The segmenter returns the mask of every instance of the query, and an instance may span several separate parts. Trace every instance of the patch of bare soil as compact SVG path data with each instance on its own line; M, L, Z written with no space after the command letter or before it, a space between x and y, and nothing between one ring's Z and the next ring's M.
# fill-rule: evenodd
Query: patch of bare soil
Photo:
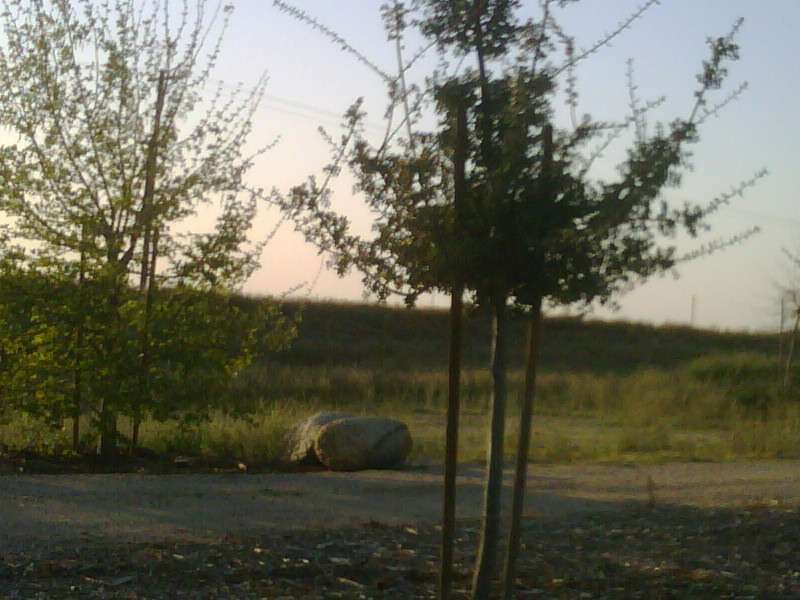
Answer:
M130 600L182 598L434 598L438 564L441 469L432 466L393 471L369 471L357 473L253 473L234 469L219 473L10 475L0 478L0 600L63 598L122 598ZM794 460L749 463L636 465L531 465L518 588L518 598L740 598L800 598L800 463ZM457 598L466 597L477 540L477 524L482 498L482 468L463 464L458 477L458 515L462 519L457 546Z
M375 522L355 528L287 532L261 536L229 537L213 543L161 543L72 545L0 555L0 599L80 598L138 599L197 598L284 598L435 598L439 530L434 526L388 526ZM578 515L559 519L528 519L524 534L524 551L519 562L518 598L700 598L800 598L800 515L796 508L779 506L747 509L715 509L641 506L620 511ZM462 523L457 544L456 598L466 598L478 527Z

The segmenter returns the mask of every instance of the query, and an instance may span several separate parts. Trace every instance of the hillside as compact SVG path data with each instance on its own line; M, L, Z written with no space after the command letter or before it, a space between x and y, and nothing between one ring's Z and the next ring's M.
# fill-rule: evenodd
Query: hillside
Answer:
M279 364L302 366L352 366L397 369L440 369L447 364L448 320L446 309L410 309L369 304L329 302L288 302L284 305L288 313L300 314L299 334L290 349L273 358ZM775 335L710 331L681 326L664 326L558 317L546 319L541 356L543 368L552 371L627 371L641 367L671 367L705 354L746 351L766 354L775 352L777 345ZM474 312L467 318L467 333L465 337L465 366L482 366L488 363L489 321L484 315ZM524 317L517 316L512 320L511 357L514 366L521 366L524 354L525 328Z

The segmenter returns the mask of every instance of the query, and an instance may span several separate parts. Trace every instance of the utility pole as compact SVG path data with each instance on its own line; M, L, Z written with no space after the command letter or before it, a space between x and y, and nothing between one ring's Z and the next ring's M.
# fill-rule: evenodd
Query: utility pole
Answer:
M158 77L153 130L148 146L145 169L145 186L142 199L142 208L143 242L139 290L145 301L145 314L141 339L140 394L149 394L148 375L150 359L149 344L149 327L153 301L157 255L158 231L154 229L154 212L153 208L158 152L160 137L162 116L167 92L167 71L161 70ZM142 415L137 401L134 412L131 440L131 451L135 450L138 443Z
M690 314L690 324L693 328L695 324L696 312L696 296L694 293L691 297Z
M148 283L153 214L153 199L155 192L155 182L157 166L157 158L162 116L167 90L167 74L165 70L161 70L158 77L156 102L153 129L148 145L145 169L145 187L142 200L142 212L144 233L139 291L143 293Z

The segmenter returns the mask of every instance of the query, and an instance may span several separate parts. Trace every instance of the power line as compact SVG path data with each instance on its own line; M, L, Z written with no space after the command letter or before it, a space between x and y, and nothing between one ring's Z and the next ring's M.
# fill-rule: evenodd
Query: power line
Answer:
M344 118L344 113L338 113L326 108L292 99L272 94L264 94L263 99L266 103L271 105L271 108L298 117L307 119L322 118L327 119L328 124L334 124L330 121L335 119L335 124L339 126ZM379 132L385 132L385 127L378 123L369 121L362 121L366 128ZM236 90L239 86L220 80L216 80L216 84L228 89ZM275 106L276 103L291 107L286 108ZM314 117L303 113L311 113Z
M318 122L323 121L327 124L333 126L341 125L342 115L337 115L333 112L322 109L318 110L313 110L309 108L302 108L295 110L282 106L273 104L268 100L269 110L273 110L301 118ZM364 122L364 127L373 131L383 133L386 129L377 124L369 122ZM299 111L307 111L313 114L308 114Z
M269 102L275 102L306 111L338 119L342 119L342 115L333 111L291 99L269 94L265 94L264 99Z

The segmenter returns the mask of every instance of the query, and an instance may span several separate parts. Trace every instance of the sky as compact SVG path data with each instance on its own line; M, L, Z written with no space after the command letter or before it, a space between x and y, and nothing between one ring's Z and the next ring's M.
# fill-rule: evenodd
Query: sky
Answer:
M746 19L740 34L741 60L732 64L724 93L747 81L748 91L700 129L701 142L693 149L695 169L685 176L681 188L668 193L671 201L707 202L766 167L770 173L758 185L720 211L711 221L712 231L698 240L677 240L681 251L758 226L762 232L741 245L682 266L677 279L673 274L657 277L617 299L618 310L595 307L592 316L652 323L690 324L709 328L747 330L776 330L779 318L779 285L791 276L783 250L800 250L800 195L797 184L800 154L797 108L800 91L800 39L793 31L800 18L800 3L796 0L663 0L608 46L578 66L579 111L600 120L624 119L628 105L627 60L633 58L638 95L643 99L667 98L651 118L655 121L689 116L701 62L707 55L705 39L726 34L738 16ZM380 137L387 92L380 78L320 34L277 9L267 0L237 0L216 76L228 84L253 83L264 70L269 76L267 94L255 115L252 145L278 140L275 147L258 159L248 178L256 185L284 190L322 172L330 151L316 129L321 126L338 135L340 116L357 97L364 97L369 132ZM316 250L284 223L264 251L261 268L244 287L250 293L361 301L364 292L357 274L342 279L326 269ZM386 41L379 14L380 0L294 0L293 5L303 9L389 72L395 71L394 47ZM589 47L641 5L629 0L583 0L564 9L560 17L563 27L576 38L579 49ZM351 192L352 181L345 175L334 184L334 207L351 218L357 231L368 234L370 221L361 199ZM266 235L280 217L274 210L264 209L258 217L254 237ZM598 174L613 175L615 161L626 150L623 143L610 151ZM421 81L433 63L422 60L410 74L411 81ZM422 306L447 306L447 298L436 296L423 298ZM538 2L524 2L528 14L538 14ZM413 55L419 40L408 39L407 55Z

